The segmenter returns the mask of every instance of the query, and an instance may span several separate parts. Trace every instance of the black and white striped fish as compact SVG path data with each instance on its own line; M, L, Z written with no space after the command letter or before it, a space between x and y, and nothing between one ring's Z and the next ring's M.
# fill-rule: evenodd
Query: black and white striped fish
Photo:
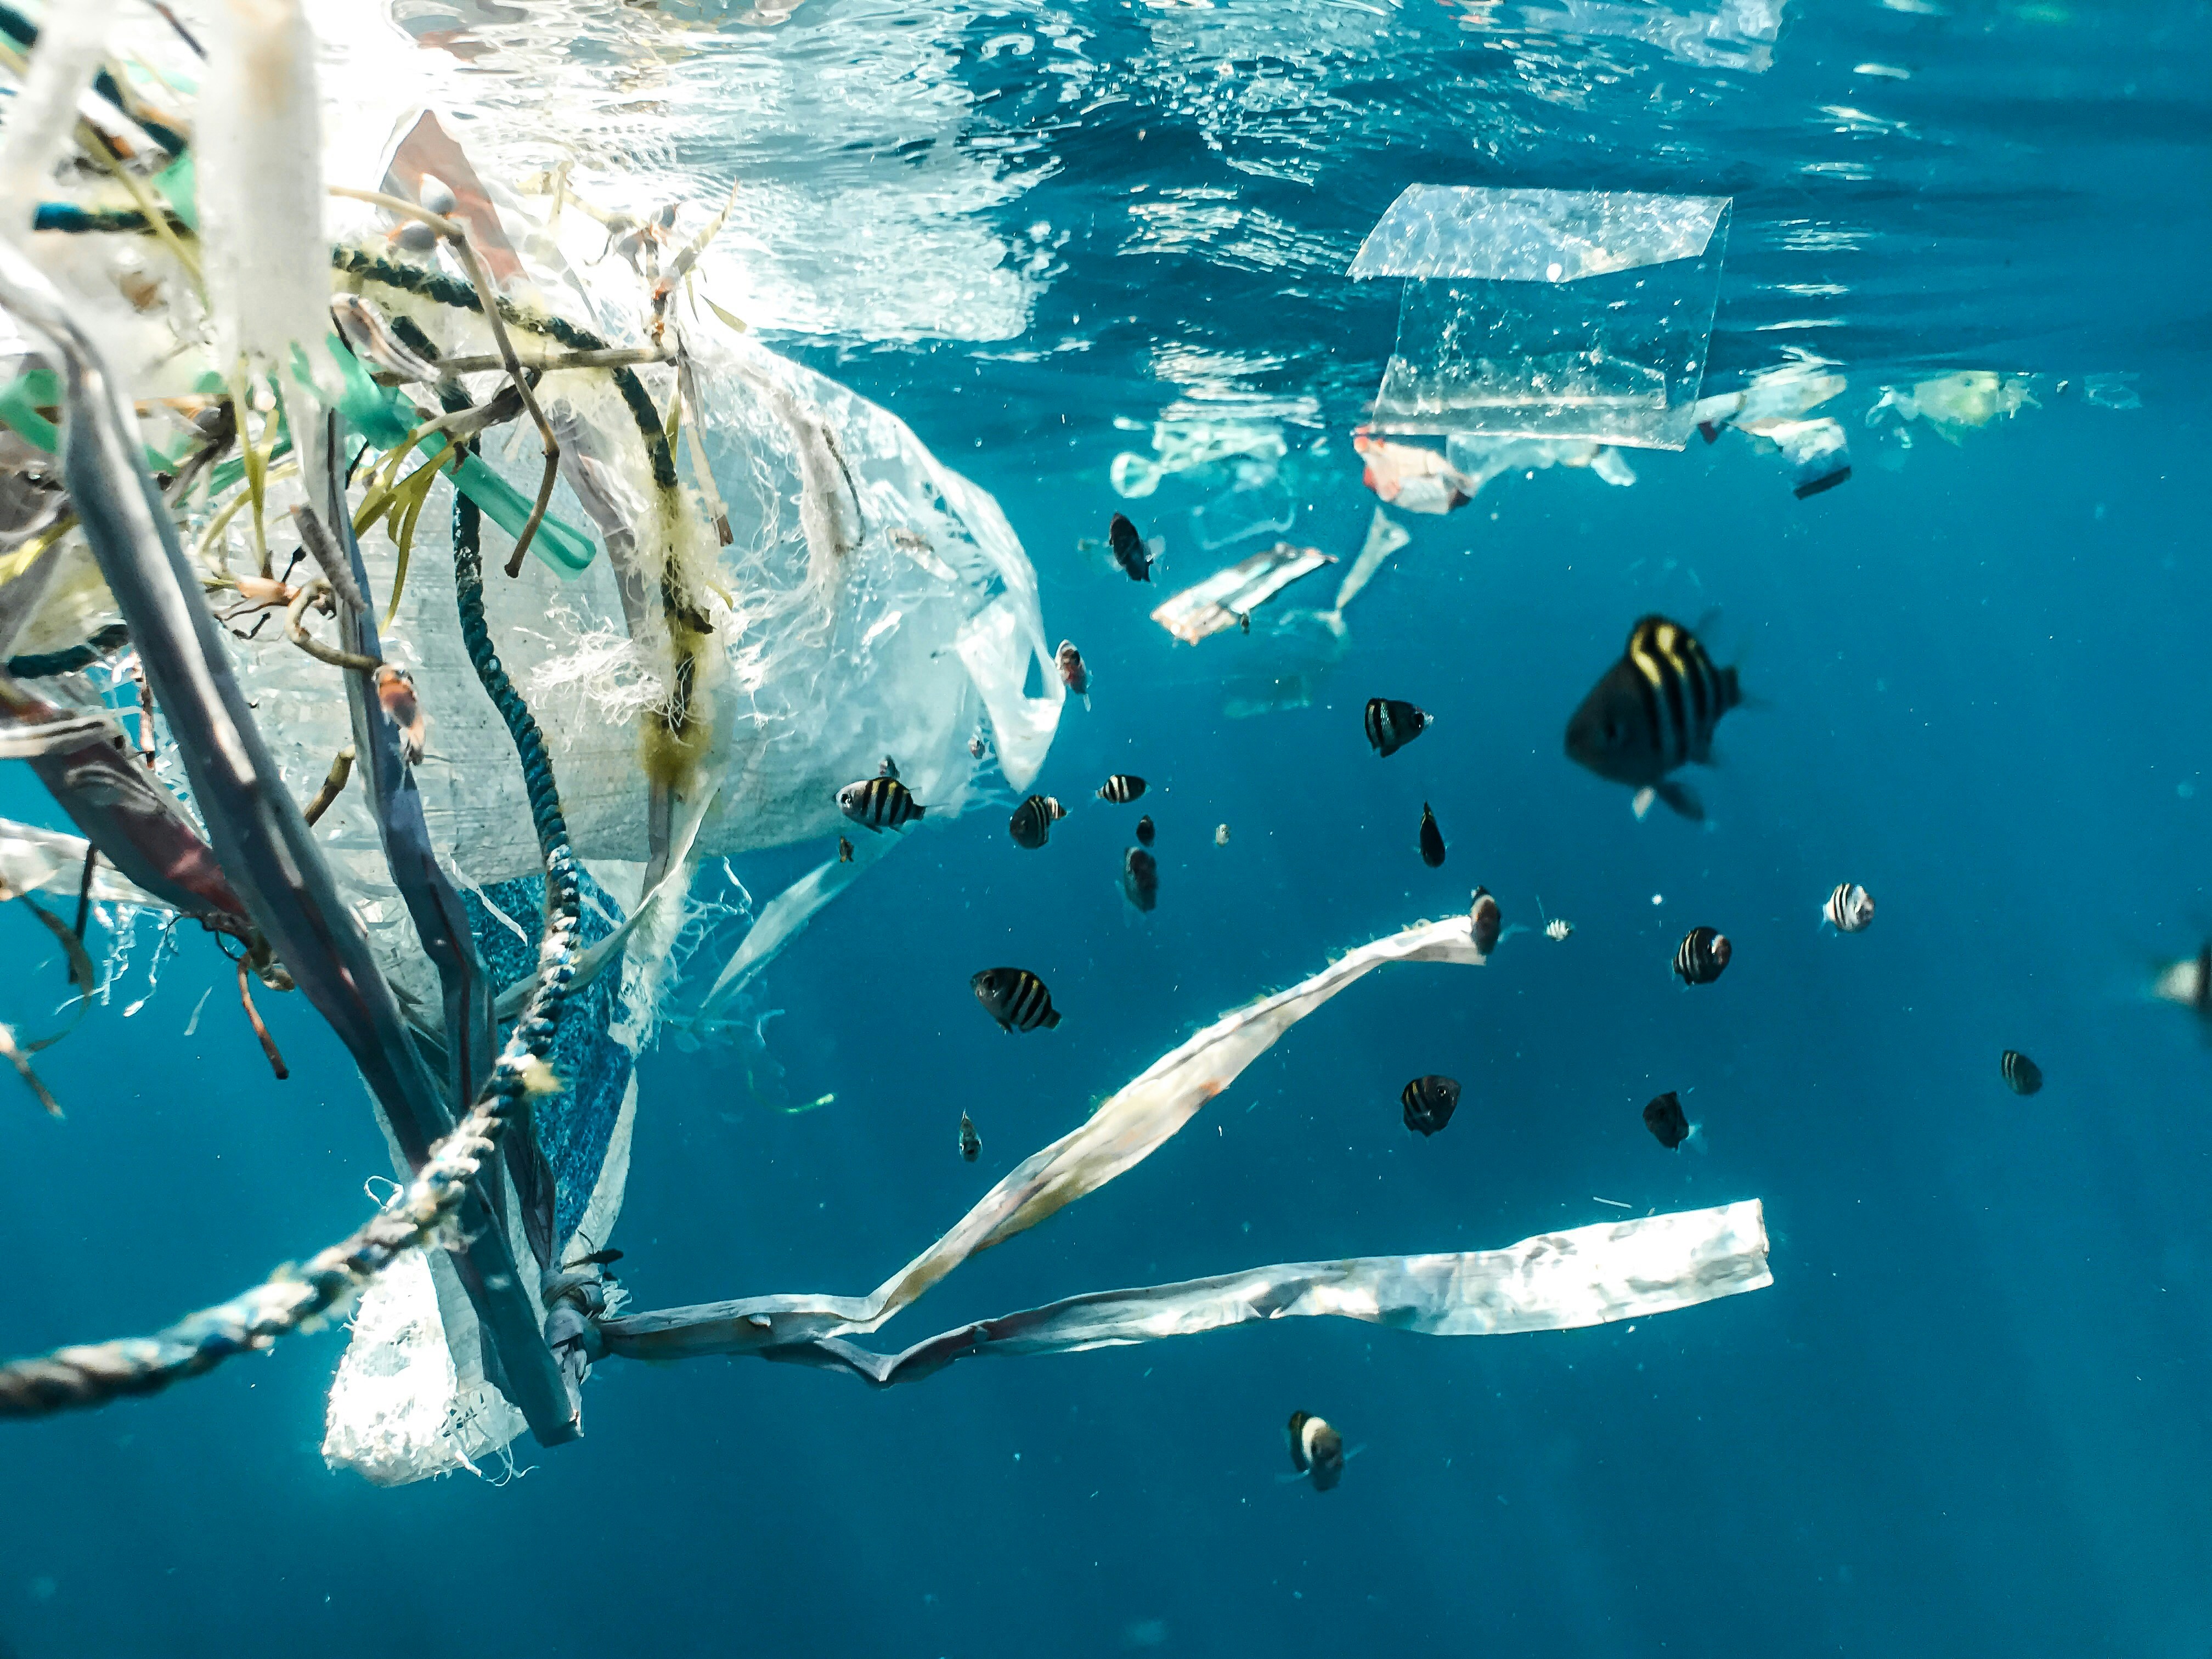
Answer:
M1024 969L1001 967L979 971L971 977L971 989L987 1012L1008 1033L1056 1027L1060 1022L1060 1014L1052 1005L1048 990L1036 975Z
M1461 1085L1457 1080L1437 1074L1416 1078L1405 1085L1401 1097L1406 1127L1426 1137L1443 1130L1451 1119L1460 1098Z
M1309 1476L1317 1492L1333 1489L1341 1479L1346 1455L1340 1433L1323 1419L1304 1411L1293 1412L1288 1422L1287 1435L1293 1468L1299 1475Z
M2006 1085L2016 1095L2025 1097L2037 1093L2043 1087L2043 1076L2039 1066L2025 1054L2008 1048L2001 1057L2001 1073Z
M980 1153L981 1146L980 1138L969 1115L963 1111L960 1120L958 1145L960 1154L963 1160L971 1163L975 1162Z
M1364 726L1368 740L1380 756L1386 758L1424 732L1431 718L1407 701L1371 697L1365 706Z
M1440 867L1444 861L1446 850L1444 842L1429 803L1425 801L1419 836L1420 854L1425 864L1432 868Z
M1643 1118L1647 1128L1662 1146L1671 1151L1678 1149L1693 1133L1675 1091L1669 1091L1653 1098L1644 1109Z
M1717 980L1730 963L1733 950L1728 939L1710 927L1698 927L1692 928L1683 939L1674 959L1674 971L1687 986L1709 985Z
M1010 834L1017 845L1029 850L1039 849L1046 844L1052 823L1066 816L1066 811L1055 798L1032 794L1018 806L1010 818Z
M1662 617L1647 615L1634 625L1621 658L1607 671L1577 709L1566 731L1567 756L1601 777L1634 787L1639 818L1655 797L1686 818L1702 819L1704 811L1694 793L1666 775L1686 763L1711 764L1713 732L1719 719L1742 701L1735 669L1717 667L1691 631Z
M1117 774L1110 775L1097 792L1098 798L1115 805L1125 805L1135 801L1146 793L1147 787L1146 780L1140 776Z
M849 784L838 792L838 805L848 817L876 833L886 828L895 829L924 817L926 810L893 773Z
M1822 913L1824 920L1842 933L1855 933L1865 929L1873 919L1875 908L1875 902L1864 887L1845 882L1838 885L1826 900Z

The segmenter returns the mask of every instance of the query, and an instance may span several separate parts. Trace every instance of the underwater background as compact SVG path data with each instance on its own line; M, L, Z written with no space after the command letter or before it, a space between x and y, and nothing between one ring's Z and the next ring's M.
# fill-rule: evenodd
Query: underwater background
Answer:
M900 9L813 2L781 16L688 9L685 48L738 91L908 54L938 114L919 151L887 112L816 94L672 119L663 155L712 200L749 175L854 214L951 169L943 200L876 225L852 257L898 290L763 328L772 343L884 404L1001 504L1042 576L1046 624L1091 664L1037 785L1073 808L1040 853L1015 849L992 805L920 830L787 949L754 989L765 1048L663 1045L647 1056L620 1245L641 1307L874 1284L1004 1173L1215 1014L1488 885L1519 933L1477 973L1399 967L1360 981L1261 1058L1159 1157L946 1285L888 1340L1089 1289L1340 1255L1480 1248L1644 1210L1764 1200L1775 1285L1628 1327L1455 1341L1322 1319L945 1375L882 1394L796 1367L601 1364L578 1446L514 1449L523 1474L381 1490L324 1469L318 1449L337 1335L305 1338L155 1399L0 1434L0 1644L11 1654L872 1654L1366 1653L1403 1644L1513 1656L1721 1651L2203 1655L2212 1648L2209 1052L2148 982L2212 929L2203 676L2212 598L2202 501L2212 50L2204 5L1796 4L1765 40L1652 25L1656 9L1354 4ZM1177 645L1148 610L1249 546L1202 551L1189 514L1229 485L1219 466L1125 501L1109 469L1170 407L1283 423L1296 540L1351 561L1376 509L1349 442L1395 340L1398 285L1344 280L1365 229L1409 182L1714 192L1735 201L1705 385L1726 391L1798 347L1839 366L1854 475L1809 500L1739 435L1629 459L1632 488L1570 467L1499 477L1451 516L1425 519L1348 614L1349 647L1304 708L1230 719L1221 690L1263 631ZM9 1352L154 1327L359 1224L388 1157L345 1054L297 998L261 1000L295 1075L276 1084L233 1020L185 1023L225 965L188 950L127 1020L128 987L40 1068L70 1115L0 1110ZM1560 752L1566 715L1651 611L1692 623L1757 701L1724 722L1702 826L1629 806ZM1949 441L1863 422L1881 390L1961 368L2039 376L2036 403ZM592 20L570 6L406 10L408 27L536 33L591 73ZM1009 1040L975 1012L968 975L1005 961L1045 977L1065 1024ZM1361 1450L1334 1492L1285 1483L1284 1419L1322 1412ZM1152 589L1079 546L1121 508L1168 544ZM1118 877L1136 810L1158 821L1159 908L1133 919ZM1415 701L1436 727L1386 762L1359 731L1368 696ZM1668 973L1675 943L1702 923L1735 941L1726 978L1687 992ZM1397 1091L1431 1071L1465 1085L1446 1133L1410 1136ZM826 854L807 846L734 861L749 893L771 894ZM1838 881L1877 896L1875 925L1838 938L1818 917ZM1671 1088L1703 1133L1669 1154L1638 1114ZM59 823L23 766L0 767L0 814ZM8 913L0 945L53 981L44 935ZM2048 1085L2021 1099L1998 1077L2004 1048L2032 1054ZM1109 771L1151 780L1141 810L1091 798ZM1437 871L1414 848L1425 799L1449 843ZM954 1150L963 1110L984 1142L972 1166Z

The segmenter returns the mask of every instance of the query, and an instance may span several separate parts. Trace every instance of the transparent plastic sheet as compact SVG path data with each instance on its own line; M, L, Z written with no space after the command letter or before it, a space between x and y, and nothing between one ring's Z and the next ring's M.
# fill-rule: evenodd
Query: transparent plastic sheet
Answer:
M1916 382L1909 388L1886 386L1864 418L1869 428L1923 424L1949 442L1958 445L1966 431L1981 428L1998 417L2013 418L2025 408L2040 408L2032 378L1984 370L1962 370Z
M1191 513L1192 526L1200 548L1211 550L1252 536L1287 531L1296 520L1297 509L1289 489L1273 478L1271 475L1256 482L1240 482L1235 488L1210 498Z
M1127 499L1141 499L1153 495L1165 478L1223 461L1242 459L1266 466L1288 453L1280 426L1273 422L1224 418L1214 420L1182 419L1158 421L1152 428L1152 453L1127 450L1115 454L1109 469L1109 481L1116 494Z
M1730 203L1724 198L1413 185L1403 192L1370 232L1348 270L1352 277L1405 277L1397 345L1379 387L1371 424L1376 432L1572 439L1679 450L1688 440L1717 300Z
M775 1295L625 1316L599 1326L608 1353L653 1360L735 1354L848 1370L877 1383L913 1379L968 1352L1061 1352L1284 1315L1334 1312L1449 1334L1510 1329L1558 1328L1681 1306L1767 1284L1765 1231L1756 1201L1680 1216L1609 1224L1527 1242L1508 1252L1287 1265L1191 1283L1093 1295L947 1333L896 1356L862 1350L843 1339L872 1333L973 1255L1016 1236L1147 1158L1295 1024L1360 976L1388 963L1425 962L1481 965L1467 916L1419 925L1351 951L1312 979L1237 1011L1186 1041L1099 1107L1085 1123L1019 1164L945 1235L867 1297Z
M1230 718L1244 718L1276 710L1310 706L1319 685L1346 653L1350 637L1344 614L1346 607L1364 591L1387 559L1410 541L1410 535L1377 507L1361 548L1328 611L1291 610L1269 617L1252 632L1249 655L1223 679L1223 713Z
M89 844L82 837L0 818L0 887L13 892L35 891L72 896L81 889ZM168 903L122 876L103 860L94 869L89 890L94 900L168 911Z

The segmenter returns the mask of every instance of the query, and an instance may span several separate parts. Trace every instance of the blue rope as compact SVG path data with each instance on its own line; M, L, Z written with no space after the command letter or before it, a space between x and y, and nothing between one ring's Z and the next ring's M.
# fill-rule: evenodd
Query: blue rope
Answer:
M530 1060L542 1061L550 1051L576 966L581 906L576 864L559 800L550 757L540 728L495 653L483 612L480 539L481 510L466 495L456 495L453 528L458 607L463 643L480 683L507 727L517 750L545 872L547 921L540 945L538 982L518 1018L478 1103L504 1117L524 1091L523 1071Z

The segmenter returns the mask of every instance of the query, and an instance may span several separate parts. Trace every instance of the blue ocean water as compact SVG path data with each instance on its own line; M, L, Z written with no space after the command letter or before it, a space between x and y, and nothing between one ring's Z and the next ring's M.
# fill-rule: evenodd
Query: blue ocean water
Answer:
M1303 1023L1146 1164L945 1283L884 1344L1083 1291L1335 1256L1483 1248L1620 1215L1760 1198L1773 1240L1771 1288L1644 1321L1565 1334L1451 1340L1317 1319L1014 1364L979 1358L901 1389L738 1360L598 1368L577 1446L515 1449L522 1475L375 1490L318 1455L338 1333L300 1338L157 1397L0 1436L0 1640L15 1654L1063 1654L1785 1652L2201 1656L2212 1647L2207 1054L2191 1018L2145 988L2209 929L2207 745L2193 696L2212 600L2197 485L2205 422L2206 9L1912 4L1790 6L1771 43L1686 48L1645 7L1146 6L907 15L810 3L775 29L711 14L702 48L809 63L906 27L950 33L967 143L1018 143L1025 173L994 222L1052 252L1012 340L777 334L772 343L883 402L1000 502L1041 574L1047 626L1091 663L1091 707L1070 703L1038 786L1073 807L1041 853L1016 850L989 807L915 832L768 969L767 1065L665 1045L645 1056L621 1270L644 1307L875 1284L1029 1153L1216 1014L1489 885L1514 923L1571 919L1571 939L1515 935L1485 969L1386 969ZM1716 192L1736 203L1705 384L1726 391L1801 346L1838 365L1854 476L1808 501L1741 436L1630 456L1632 488L1566 467L1498 478L1449 517L1399 515L1413 538L1349 611L1349 647L1305 708L1230 720L1221 697L1266 631L1176 645L1146 613L1243 549L1201 550L1188 515L1229 482L1221 468L1124 501L1107 474L1174 399L1285 420L1297 542L1352 557L1376 508L1349 443L1395 338L1396 287L1342 279L1364 231L1409 182ZM153 1328L356 1226L387 1157L349 1061L299 998L261 1000L295 1075L276 1084L229 1012L228 964L187 949L134 1015L118 999L40 1062L69 1118L0 1109L9 1352ZM1703 826L1629 805L1561 754L1565 717L1650 611L1693 621L1757 701L1724 720ZM2039 375L2039 403L1948 441L1866 426L1880 390L1961 368ZM1065 1024L1010 1040L975 1012L967 976L1005 960L1048 979ZM1285 1483L1284 1419L1320 1411L1362 1449L1334 1492ZM1169 543L1158 589L1138 588L1079 544L1123 507ZM1133 919L1118 878L1135 811L1158 821L1159 909ZM1419 1140L1400 1121L1398 1089L1431 1071L1465 1085L1449 1130ZM1387 762L1360 735L1369 696L1416 701L1436 727ZM1722 982L1685 992L1668 963L1692 924L1735 941ZM825 855L816 845L738 860L749 891L771 894ZM1864 934L1821 930L1820 901L1847 879L1880 901ZM1638 1114L1673 1088L1703 1145L1666 1153ZM703 174L774 177L776 143L691 157ZM24 767L8 766L0 813L60 823ZM836 159L831 183L930 165L880 147ZM52 974L30 919L0 909L9 960ZM2020 1099L1997 1075L2004 1048L2032 1054L2049 1083ZM1152 781L1141 810L1090 798L1114 770ZM2085 399L2084 375L2131 375L2132 408ZM1425 799L1450 847L1433 872L1414 850ZM954 1152L963 1110L984 1140L973 1166ZM1097 73L1062 103L1056 58Z

